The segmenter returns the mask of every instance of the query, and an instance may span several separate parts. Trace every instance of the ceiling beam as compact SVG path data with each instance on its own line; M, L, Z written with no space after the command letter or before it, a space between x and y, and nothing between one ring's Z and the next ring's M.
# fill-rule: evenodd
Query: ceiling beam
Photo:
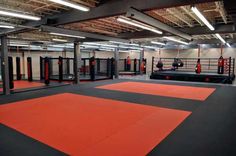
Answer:
M195 40L189 43L194 45L201 44L221 44L221 41L218 39L207 39L203 40ZM236 40L234 39L225 39L227 43L233 44L231 43L236 43Z
M216 25L215 27L215 31L211 31L205 26L201 27L201 26L189 28L180 28L179 30L183 32L185 32L191 35L205 35L218 33L222 34L225 33L236 33L236 29L234 25L235 24L229 24L225 25ZM166 33L165 33L161 35L148 31L145 30L143 31L131 33L123 33L118 35L119 38L133 39L144 38L152 38L165 36L169 36L172 34Z
M180 29L180 30L190 34L193 35L209 34L222 33L236 33L236 30L234 25L232 24L225 24L223 25L215 25L215 30L213 31L209 30L206 26L202 27L198 27L188 28Z
M160 29L175 35L183 38L189 40L193 39L192 38L189 34L183 32L178 30L178 29L172 27L156 19L140 11L133 8L130 8L127 13L126 16L130 18L135 19L137 20L145 23Z
M183 0L179 1L173 0L164 0L166 1L160 0L144 0L146 1L140 0L120 0L116 1L112 0L114 1L108 1L104 4L94 8L92 8L90 12L86 12L86 13L73 10L60 15L58 16L59 17L55 16L56 20L57 18L58 24L64 24L82 21L100 18L107 17L124 14L128 11L130 7L134 7L140 10L144 11L148 11L148 10L165 8L172 7L187 5L192 5L192 4L209 2L218 1L216 0L199 0L195 1Z
M82 36L87 38L96 39L103 41L111 41L124 42L129 43L130 41L125 39L121 39L119 38L107 36L98 34L85 32L73 30L61 28L49 26L42 26L41 25L40 30L46 32L50 32L64 34L78 36ZM79 40L82 41L84 40Z
M112 1L108 1L103 4L102 4L97 7L93 8L88 12L81 12L73 9L69 11L62 13L50 16L48 16L44 17L41 21L33 21L24 23L24 25L29 26L35 27L48 24L48 19L52 19L54 22L50 24L54 25L61 25L83 21L100 18L109 17L117 15L121 15L126 13L130 7L134 7L142 11L149 11L147 10L166 8L179 6L196 4L198 3L213 2L218 0L199 0L195 1L183 0L152 0L120 0L116 1L114 0ZM9 31L0 32L0 35L5 33L13 33L16 31L24 30L22 28L13 30Z

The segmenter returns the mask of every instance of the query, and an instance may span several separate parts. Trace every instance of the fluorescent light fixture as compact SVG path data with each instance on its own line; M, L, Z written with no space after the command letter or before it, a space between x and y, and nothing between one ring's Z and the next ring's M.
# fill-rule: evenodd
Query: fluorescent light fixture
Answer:
M138 50L119 50L119 52L129 53L132 52L141 52Z
M112 48L114 49L106 48L99 48L100 51L114 51L116 49Z
M50 47L59 48L75 48L73 46L63 45L49 45Z
M183 44L188 45L189 43L183 41L170 37L162 37L165 39L176 42Z
M13 12L0 10L0 15L8 16L18 18L30 20L34 20L37 21L41 19L41 17L34 16L30 15L24 14Z
M104 47L100 47L100 49L108 49L114 51L115 49L116 48Z
M23 47L30 47L30 45L20 44L10 44L10 46Z
M0 28L12 29L16 28L14 26L6 25L0 25Z
M98 46L90 45L80 45L80 47L88 48L93 49L98 49L99 47Z
M218 33L216 34L215 34L218 39L222 41L221 42L225 44L226 42Z
M90 8L83 5L71 2L70 2L66 0L49 0L49 1L59 4L72 8L82 11L89 11L90 9Z
M139 46L139 44L131 43L127 43L114 41L108 41L115 44L127 45L134 46Z
M118 16L117 21L127 24L141 28L147 30L154 32L158 34L162 34L163 32L160 31L155 28L140 22L127 18L123 17L119 17Z
M142 50L144 49L139 47L135 47L123 46L119 46L119 48L128 49L138 50Z
M152 44L163 45L165 45L165 43L155 41L151 41Z
M52 39L53 41L62 42L69 42L67 40L61 39L57 39L56 38Z
M156 50L157 48L158 50L158 47L150 46L143 46L143 48L152 49Z
M232 46L228 43L225 44L229 47L230 47Z
M198 17L211 31L214 31L215 29L208 21L201 13L196 7L191 7L191 9Z
M68 37L76 38L80 38L84 39L85 37L82 36L72 35L67 34L57 33L50 32L51 35L63 36Z
M89 45L94 45L98 46L111 47L116 48L119 46L110 44L104 44L93 42L85 42L82 44Z

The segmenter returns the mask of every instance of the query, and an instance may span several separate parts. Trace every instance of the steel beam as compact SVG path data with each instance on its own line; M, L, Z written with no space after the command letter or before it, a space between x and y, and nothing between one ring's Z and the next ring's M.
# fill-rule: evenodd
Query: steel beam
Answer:
M79 12L75 10L70 11L65 13L58 16L54 16L57 22L57 24L64 24L82 21L100 18L107 17L124 14L127 12L130 7L134 7L140 10L145 11L154 9L158 9L172 7L187 5L191 5L199 3L212 2L217 0L198 0L196 1L182 0L154 0L114 0L112 1L107 1L106 3L99 6L95 8L92 8L90 12Z
M184 33L181 31L177 30L177 29L170 26L150 16L140 11L133 8L130 8L127 13L126 16L130 18L135 19L139 21L141 21L145 23L153 26L162 30L166 31L170 33L181 37L188 40L191 40L192 38L189 34L185 33Z
M5 36L1 36L1 66L2 72L3 88L3 93L6 95L10 94L9 78L9 74L8 59L8 54L7 41L7 37Z
M199 26L197 27L187 28L180 29L178 30L183 31L192 35L210 34L221 33L236 33L236 30L234 25L232 24L225 24L221 25L215 25L215 29L214 31L208 30L210 29L205 26L203 27Z
M98 34L85 32L80 31L72 30L61 28L49 26L41 26L41 31L51 32L72 35L83 36L88 38L97 39L104 41L111 41L124 42L129 43L130 41L128 40L112 37Z
M195 40L189 43L194 45L201 44L221 44L221 41L218 39L210 39L206 40ZM232 43L236 43L236 39L225 39L227 43L234 44Z
M201 26L189 28L180 28L179 30L183 32L185 32L191 35L205 35L218 33L222 34L227 33L236 33L236 29L234 25L235 24L228 24L226 25L216 25L215 27L215 31L211 31L205 26ZM166 36L171 36L171 34L167 33L161 34L163 35L158 34L145 30L143 30L143 31L131 33L123 33L118 35L118 37L129 39L147 38L152 38Z
M69 11L59 14L44 17L42 20L38 21L32 21L24 23L22 24L25 26L34 27L38 27L41 25L48 25L46 24L53 25L53 26L66 24L95 19L106 17L109 17L117 15L121 15L126 13L130 7L134 7L140 10L145 11L155 9L159 9L173 7L187 5L191 5L199 3L211 2L218 1L216 0L199 0L195 1L183 0L144 0L121 0L113 1L115 0L111 1L108 1L103 4L102 4L97 7L93 8L88 12L80 12L76 10L73 9ZM16 31L28 30L27 29L21 28L16 28L18 29L10 30L5 30L1 32L0 33L0 34L7 33L13 33ZM49 20L54 22L48 22Z

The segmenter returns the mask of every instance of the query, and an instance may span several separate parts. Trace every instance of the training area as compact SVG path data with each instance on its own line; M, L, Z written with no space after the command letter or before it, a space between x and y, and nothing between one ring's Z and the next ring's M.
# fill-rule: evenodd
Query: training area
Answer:
M236 40L236 0L230 0L74 0L0 0L0 156L159 156L236 156L236 82L235 78Z

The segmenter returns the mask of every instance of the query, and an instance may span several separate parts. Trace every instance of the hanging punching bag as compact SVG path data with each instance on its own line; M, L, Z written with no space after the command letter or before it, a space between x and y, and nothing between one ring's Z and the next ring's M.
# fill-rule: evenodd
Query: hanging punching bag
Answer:
M196 73L199 74L201 73L201 66L200 59L198 59L197 64L195 70Z
M221 55L220 58L218 60L218 74L223 74L224 72L224 59Z

